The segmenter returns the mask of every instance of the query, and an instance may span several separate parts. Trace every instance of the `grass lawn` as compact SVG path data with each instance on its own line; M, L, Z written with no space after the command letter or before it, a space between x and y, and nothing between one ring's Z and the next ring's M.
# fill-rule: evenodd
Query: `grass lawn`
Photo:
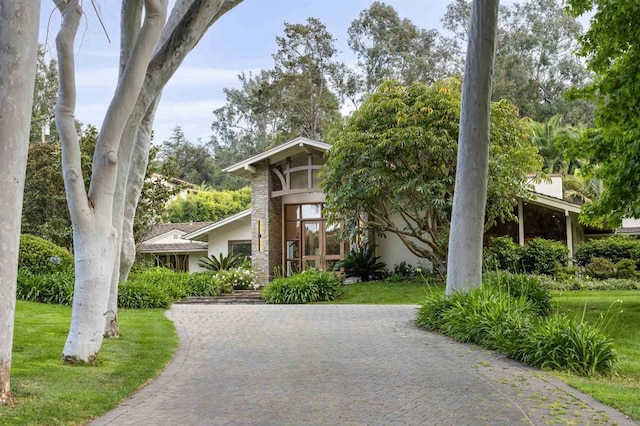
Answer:
M120 310L121 338L104 340L97 364L92 366L70 366L62 364L61 355L69 327L71 311L69 307L17 301L11 379L12 392L15 400L13 406L0 406L0 425L48 424L81 424L109 410L157 374L169 361L177 345L177 338L173 325L164 315L162 310Z
M620 359L620 371L618 376L611 378L585 378L569 374L554 373L565 382L611 406L619 409L636 421L640 421L640 291L556 291L552 293L558 311L570 317L582 317L583 313L586 320L591 323L597 323L604 314L607 325L604 333L612 339ZM412 281L399 283L375 282L361 283L344 286L343 296L334 303L388 304L420 304L427 294L444 291L444 287L426 283L420 279Z
M574 291L552 292L559 311L566 314L570 317L583 317L593 323L599 321L601 316L609 312L604 321L608 324L604 333L613 340L620 359L620 372L617 377L609 378L586 378L565 374L558 374L558 376L575 388L592 395L606 404L619 409L636 421L640 421L640 291Z
M420 304L426 297L434 292L440 293L444 292L444 286L435 285L422 279L415 279L415 280L403 282L388 282L380 281L356 283L343 286L343 293L341 297L332 303L357 304Z

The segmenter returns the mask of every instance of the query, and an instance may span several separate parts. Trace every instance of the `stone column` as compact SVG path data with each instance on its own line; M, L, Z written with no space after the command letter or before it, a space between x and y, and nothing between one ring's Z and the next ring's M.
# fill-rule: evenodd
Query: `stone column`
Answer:
M274 181L274 175L270 172L268 163L264 162L256 167L256 172L251 179L252 201L252 213L251 217L252 237L252 258L253 270L260 284L265 285L273 278L274 272L282 270L282 213L281 198L271 198L270 194L273 189Z

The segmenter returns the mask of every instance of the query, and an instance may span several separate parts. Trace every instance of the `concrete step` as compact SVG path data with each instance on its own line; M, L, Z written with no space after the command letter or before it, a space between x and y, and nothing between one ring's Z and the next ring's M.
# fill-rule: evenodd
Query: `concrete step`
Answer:
M236 290L232 293L227 293L214 297L189 297L183 300L175 302L177 304L260 304L264 303L260 295L260 290Z

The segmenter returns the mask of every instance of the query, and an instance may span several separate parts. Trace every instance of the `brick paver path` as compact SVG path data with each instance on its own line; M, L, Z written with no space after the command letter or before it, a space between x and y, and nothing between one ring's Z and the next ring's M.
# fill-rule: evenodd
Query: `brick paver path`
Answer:
M94 425L443 425L488 424L633 424L622 414L542 373L506 359L493 352L457 343L443 336L424 331L413 325L416 306L344 305L305 305L283 306L261 305L174 305L166 315L175 322L180 338L180 346L173 361L159 377L114 410L95 421Z

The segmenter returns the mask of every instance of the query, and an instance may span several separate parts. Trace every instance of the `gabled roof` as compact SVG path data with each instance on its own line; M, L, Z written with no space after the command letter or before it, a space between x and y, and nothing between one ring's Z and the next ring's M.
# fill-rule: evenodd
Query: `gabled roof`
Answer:
M298 137L288 142L284 143L234 165L225 168L224 171L249 180L255 171L255 165L268 159L270 163L276 163L292 156L302 153L307 152L311 149L318 151L324 152L330 149L331 145L326 143L302 137Z
M210 231L217 229L251 215L251 209L247 209L214 223L210 223L205 226L198 229L192 232L182 236L183 239L191 240L198 239L198 237L206 236Z
M208 243L197 241L188 241L190 242L174 243L163 243L159 244L147 243L141 243L138 247L137 251L140 253L168 253L189 252L193 252L195 251L200 252L208 250Z
M580 213L581 209L581 205L577 204L571 202L547 195L531 191L532 198L524 201L529 202L558 210L561 210L567 212Z
M163 223L154 225L140 241L143 242L150 240L176 230L181 231L188 234L215 222L191 222L187 223Z

